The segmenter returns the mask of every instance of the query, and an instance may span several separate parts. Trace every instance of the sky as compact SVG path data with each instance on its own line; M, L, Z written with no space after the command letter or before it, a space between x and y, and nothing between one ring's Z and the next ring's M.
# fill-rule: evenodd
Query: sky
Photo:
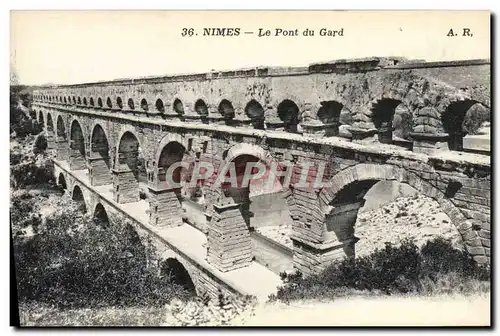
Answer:
M358 58L374 56L397 56L430 61L490 58L490 12L481 11L470 12L450 11L445 12L351 11L191 11L187 12L173 11L11 11L11 32L10 64L20 84L31 85L50 84L72 84L126 78L200 72L260 66L304 66L312 63L337 59ZM203 28L240 28L240 36L203 36ZM321 28L342 31L342 36L319 36ZM298 32L298 36L275 36L276 28ZM194 36L182 36L182 28L193 28ZM259 28L271 31L271 36L258 37ZM304 29L315 30L315 36L303 36ZM473 36L462 36L462 28L469 28ZM447 36L451 28L457 36ZM254 34L244 34L245 30Z

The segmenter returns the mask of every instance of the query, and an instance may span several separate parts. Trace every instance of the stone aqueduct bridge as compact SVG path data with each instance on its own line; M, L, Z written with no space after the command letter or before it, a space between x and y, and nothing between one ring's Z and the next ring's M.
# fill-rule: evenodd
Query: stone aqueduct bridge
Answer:
M217 171L227 162L262 161L268 168L274 163L286 165L293 164L294 170L312 163L312 176L321 163L326 164L325 180L332 182L331 186L317 191L284 186L282 193L292 217L293 267L306 274L317 272L334 260L353 255L356 238L354 224L364 193L379 180L394 180L409 184L421 193L436 200L460 233L467 250L480 263L490 263L490 201L491 169L489 156L462 152L462 123L472 105L479 104L489 108L490 61L431 63L412 63L401 59L373 58L361 60L338 61L301 68L263 68L166 77L135 79L41 88L35 91L33 107L36 116L44 125L49 145L57 151L56 173L59 180L65 179L69 193L82 190L89 211L121 212L134 220L139 231L159 242L163 251L183 263L200 292L245 293L267 295L279 284L278 276L252 260L251 215L248 210L249 190L244 188L228 194L207 181L201 186L206 200L206 220L192 226L182 222L181 190L164 187L165 170L172 163L181 160L204 160L212 163ZM139 169L144 169L149 195L147 201L140 198ZM410 130L398 125L404 119L409 120ZM144 159L144 166L139 167L139 157Z

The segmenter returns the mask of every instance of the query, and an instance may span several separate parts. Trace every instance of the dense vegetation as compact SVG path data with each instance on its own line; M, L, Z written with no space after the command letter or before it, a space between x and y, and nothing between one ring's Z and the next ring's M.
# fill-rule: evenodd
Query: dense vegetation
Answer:
M308 299L329 300L342 296L356 295L361 293L366 295L421 294L428 295L432 294L455 293L465 294L489 291L489 270L485 267L477 264L467 252L453 248L449 242L438 237L419 248L412 241L406 240L399 246L387 244L385 248L377 250L372 254L354 259L347 259L333 264L320 273L305 277L298 273L287 276L283 275L286 284L278 290L277 295L271 295L270 300L287 302Z
M30 236L19 234L14 235L14 245L18 293L19 300L23 302L32 301L43 302L58 306L87 307L138 305L158 306L169 302L173 297L186 298L193 294L167 277L161 276L155 267L150 267L152 252L148 246L144 246L133 229L125 221L119 225L109 225L80 212L75 202L62 200L56 205L62 209L42 220L37 215L33 202L40 200L43 196L36 197L27 192L12 198L11 209L12 225L17 231L25 230L30 226L34 234ZM26 219L26 213L30 214Z
M33 304L63 307L81 307L90 308L120 306L144 306L153 307L165 304L173 298L182 299L192 298L195 293L192 284L180 283L177 269L164 265L161 273L150 245L140 239L135 231L126 220L117 219L113 225L83 212L79 204L63 196L65 191L55 183L51 153L46 152L47 144L40 125L27 114L20 101L29 105L29 99L21 95L22 87L11 87L11 156L11 192L10 213L18 299L21 306Z

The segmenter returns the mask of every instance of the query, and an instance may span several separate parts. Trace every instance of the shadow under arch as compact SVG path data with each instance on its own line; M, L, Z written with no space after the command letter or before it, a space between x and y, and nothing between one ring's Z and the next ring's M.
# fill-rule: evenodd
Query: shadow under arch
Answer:
M90 166L89 165L91 184L97 186L109 184L112 182L111 169L111 162L109 154L109 146L107 134L100 124L96 123L91 133L90 152L90 156L88 159Z
M407 184L417 190L419 194L429 197L436 201L439 205L441 209L449 218L460 234L467 249L473 246L469 243L477 237L477 233L471 234L470 232L472 225L457 207L438 189L418 176L401 168L386 164L382 165L372 164L359 164L355 166L347 168L336 174L320 192L318 196L320 208L323 216L329 216L336 207L347 211L351 211L349 223L354 225L358 210L364 203L362 199L366 193L373 185L379 181L396 181ZM354 253L352 244L349 240L353 232L349 227L338 227L330 229L331 235L326 234L327 238L347 241L346 253Z
M192 293L196 294L196 288L192 279L189 273L182 263L175 258L171 257L160 263L160 272L161 276L165 277L174 283L181 286L186 290Z
M87 212L87 208L86 203L84 198L83 193L81 189L78 185L76 185L73 187L72 196L72 200L76 202L77 203L79 207L78 208L81 212L85 213Z
M70 144L69 148L70 152L70 169L75 170L81 170L87 168L86 158L85 137L81 126L78 120L74 119L71 124L70 131Z
M93 217L94 222L105 227L109 226L109 220L108 215L104 207L101 203L97 203L94 210Z

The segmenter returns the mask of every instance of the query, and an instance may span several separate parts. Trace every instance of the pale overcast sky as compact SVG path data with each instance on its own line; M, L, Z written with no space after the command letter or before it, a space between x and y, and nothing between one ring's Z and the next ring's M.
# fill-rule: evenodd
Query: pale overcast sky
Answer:
M12 11L11 16L11 62L21 84L32 85L49 83L66 84L121 78L199 72L265 65L278 66L302 66L315 62L337 59L376 56L398 56L429 60L452 60L490 58L490 12L344 12L322 11L310 12L288 11L226 12L112 11ZM240 36L202 36L204 27L241 28ZM300 37L257 37L259 28L269 29L274 36L275 28L298 30ZM336 30L343 28L343 37L318 36L321 28ZM182 28L193 28L199 36L181 37ZM302 32L307 28L314 30L315 36L303 37ZM462 36L462 28L470 28L473 37ZM451 28L458 36L453 37L446 36ZM255 34L243 34L251 30Z

